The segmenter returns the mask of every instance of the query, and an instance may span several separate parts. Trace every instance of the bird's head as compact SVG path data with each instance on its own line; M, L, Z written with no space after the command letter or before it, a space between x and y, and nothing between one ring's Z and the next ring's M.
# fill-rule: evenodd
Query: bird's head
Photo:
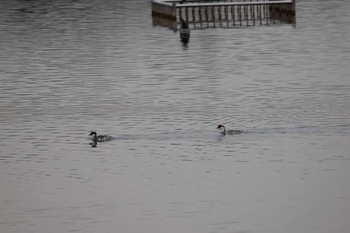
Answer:
M92 135L96 136L97 135L95 131L92 131L89 136L93 136Z

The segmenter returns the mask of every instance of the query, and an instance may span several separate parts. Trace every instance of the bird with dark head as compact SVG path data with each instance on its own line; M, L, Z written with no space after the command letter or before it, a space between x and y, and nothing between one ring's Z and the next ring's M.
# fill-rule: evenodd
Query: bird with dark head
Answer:
M217 129L223 129L223 131L221 133L224 135L229 134L227 135L240 134L244 132L241 130L227 130L226 132L226 129L224 125L223 124L219 124L217 127Z
M107 135L96 135L98 134L94 131L92 131L92 132L88 135L93 137L92 138L93 142L104 142L109 141L113 138L111 136Z

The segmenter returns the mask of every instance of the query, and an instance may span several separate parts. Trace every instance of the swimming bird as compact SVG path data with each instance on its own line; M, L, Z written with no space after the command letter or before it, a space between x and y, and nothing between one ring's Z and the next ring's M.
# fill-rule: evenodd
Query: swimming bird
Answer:
M223 129L222 134L224 135L228 134L229 135L240 134L244 132L241 130L227 130L226 132L225 126L223 124L219 124L217 127L217 129L221 129L221 128Z
M108 135L96 135L98 134L94 131L92 131L89 136L92 136L92 139L94 143L100 142L104 142L109 141L113 138L112 137Z

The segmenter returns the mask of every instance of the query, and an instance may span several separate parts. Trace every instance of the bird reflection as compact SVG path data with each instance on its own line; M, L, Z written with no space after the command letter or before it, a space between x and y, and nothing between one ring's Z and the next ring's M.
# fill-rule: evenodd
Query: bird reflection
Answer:
M97 141L94 141L88 144L91 145L92 149L93 148L97 147Z

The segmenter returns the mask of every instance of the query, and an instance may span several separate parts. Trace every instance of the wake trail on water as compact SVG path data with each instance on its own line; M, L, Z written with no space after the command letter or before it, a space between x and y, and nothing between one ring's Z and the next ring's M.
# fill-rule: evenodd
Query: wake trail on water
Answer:
M220 139L224 137L239 137L243 135L247 136L255 134L311 134L350 135L350 124L341 124L339 125L308 125L292 127L270 127L262 128L264 127L250 128L242 128L238 129L243 131L241 133L233 135L223 135L220 130L205 130L183 131L182 130L156 133L142 134L121 134L112 136L111 141L122 140L154 140L158 141L175 140L211 140Z

